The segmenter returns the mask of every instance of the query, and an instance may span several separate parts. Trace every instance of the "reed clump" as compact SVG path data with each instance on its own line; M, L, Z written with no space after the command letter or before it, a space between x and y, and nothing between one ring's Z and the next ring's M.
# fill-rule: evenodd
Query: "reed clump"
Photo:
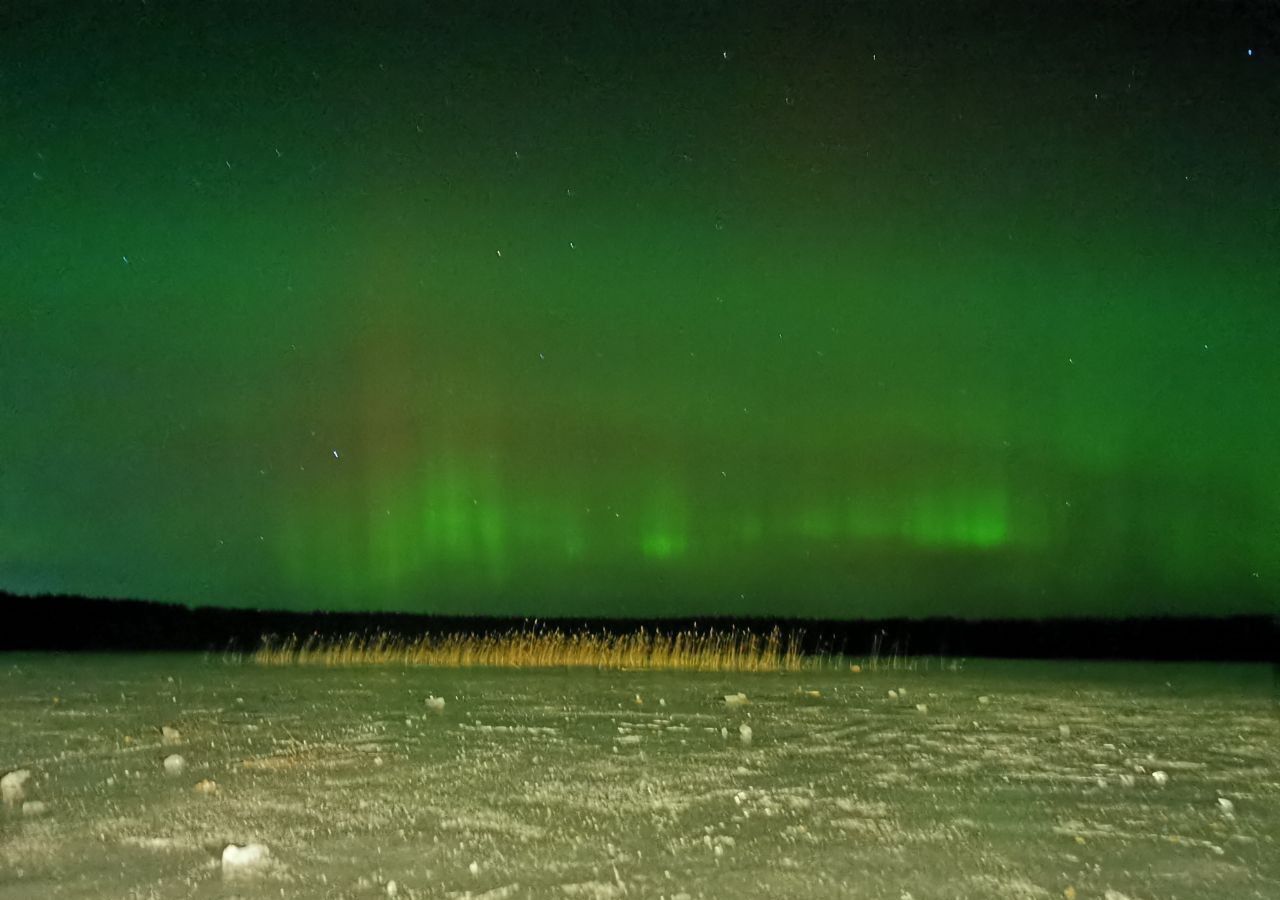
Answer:
M713 672L789 672L809 668L798 633L784 636L779 628L765 635L740 630L667 633L642 629L629 632L566 632L556 629L515 629L499 633L454 633L406 638L387 633L338 637L311 636L303 640L293 635L279 641L267 636L252 657L256 664L270 666L343 666L390 665L465 668L469 667L638 669Z

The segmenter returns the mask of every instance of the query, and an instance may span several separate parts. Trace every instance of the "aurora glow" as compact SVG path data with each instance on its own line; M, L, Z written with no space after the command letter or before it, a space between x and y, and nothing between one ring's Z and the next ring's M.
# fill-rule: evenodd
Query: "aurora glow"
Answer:
M762 4L457 4L356 4L358 12L316 12L316 6L152 3L33 5L0 18L0 587L220 604L514 614L881 616L1267 612L1280 571L1280 351L1280 179L1275 175L1280 96L1274 6L895 3L818 4L785 14Z

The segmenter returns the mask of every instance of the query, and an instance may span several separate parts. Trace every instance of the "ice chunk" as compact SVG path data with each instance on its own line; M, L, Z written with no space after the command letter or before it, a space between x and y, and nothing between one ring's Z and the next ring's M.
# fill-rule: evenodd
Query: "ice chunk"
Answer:
M1217 805L1220 811L1225 815L1229 817L1233 815L1234 811L1234 804L1230 799L1223 797L1219 797L1217 800Z
M478 876L480 871L480 867L477 861L472 861L468 867L469 872L474 876Z
M28 769L20 769L9 772L0 778L0 797L5 805L13 807L21 805L25 797L25 788L32 775Z
M1157 785L1163 786L1168 783L1169 778L1168 774L1163 771L1160 770L1153 772L1151 776Z
M29 817L37 817L45 814L48 810L47 804L41 801L26 801L22 806L23 815Z
M174 776L180 775L184 770L186 766L186 761L180 754L171 754L163 759L163 767L167 775Z
M210 779L203 779L194 785L194 792L205 795L211 795L216 794L218 790L218 786L216 782Z
M728 706L739 706L747 704L749 702L746 694L741 692L724 695L724 703Z
M442 697L438 697L431 695L425 699L425 704L427 708L435 712L442 712L445 708L445 699Z
M987 695L983 695L978 697L979 704L983 705L987 705L991 702L991 698Z
M181 743L182 739L181 734L176 728L167 725L161 727L162 743L165 745L175 745Z
M398 893L398 886L396 880L389 880L385 886L385 891L388 897L396 897Z
M921 713L928 713L928 705L921 703L914 706L916 710Z
M887 698L891 700L897 700L899 696L898 691L891 689L887 691Z
M250 843L245 845L229 844L223 850L221 857L221 866L224 875L233 876L246 875L263 870L270 865L270 851L266 845L259 843Z
M1071 731L1069 724L1059 724L1058 729L1060 738L1065 739L1070 737Z
M751 743L753 735L753 732L750 726L744 723L739 726L739 734L741 742L745 744Z

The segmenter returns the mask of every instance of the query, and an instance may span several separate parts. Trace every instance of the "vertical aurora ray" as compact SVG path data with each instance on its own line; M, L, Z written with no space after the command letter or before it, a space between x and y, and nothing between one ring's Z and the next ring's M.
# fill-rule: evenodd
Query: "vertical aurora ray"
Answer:
M658 488L651 490L644 503L645 509L641 518L640 550L645 559L661 563L677 561L690 550L688 532L689 528L688 515L684 493L674 484L665 484Z
M903 537L923 546L985 548L999 547L1010 540L1004 496L997 492L980 493L967 488L924 492L915 496L910 504L903 530Z

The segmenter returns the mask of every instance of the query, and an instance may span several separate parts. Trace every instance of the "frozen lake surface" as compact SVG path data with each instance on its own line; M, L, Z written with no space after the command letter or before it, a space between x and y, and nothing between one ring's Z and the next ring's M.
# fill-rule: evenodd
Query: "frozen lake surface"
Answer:
M1280 746L1273 673L1267 666L1026 663L970 661L959 671L831 671L784 675L717 675L631 672L390 669L266 669L210 656L0 656L0 772L30 770L20 798L0 808L0 898L352 897L783 898L1280 898ZM229 843L266 845L239 851L221 862ZM749 701L726 705L724 695L739 692Z

